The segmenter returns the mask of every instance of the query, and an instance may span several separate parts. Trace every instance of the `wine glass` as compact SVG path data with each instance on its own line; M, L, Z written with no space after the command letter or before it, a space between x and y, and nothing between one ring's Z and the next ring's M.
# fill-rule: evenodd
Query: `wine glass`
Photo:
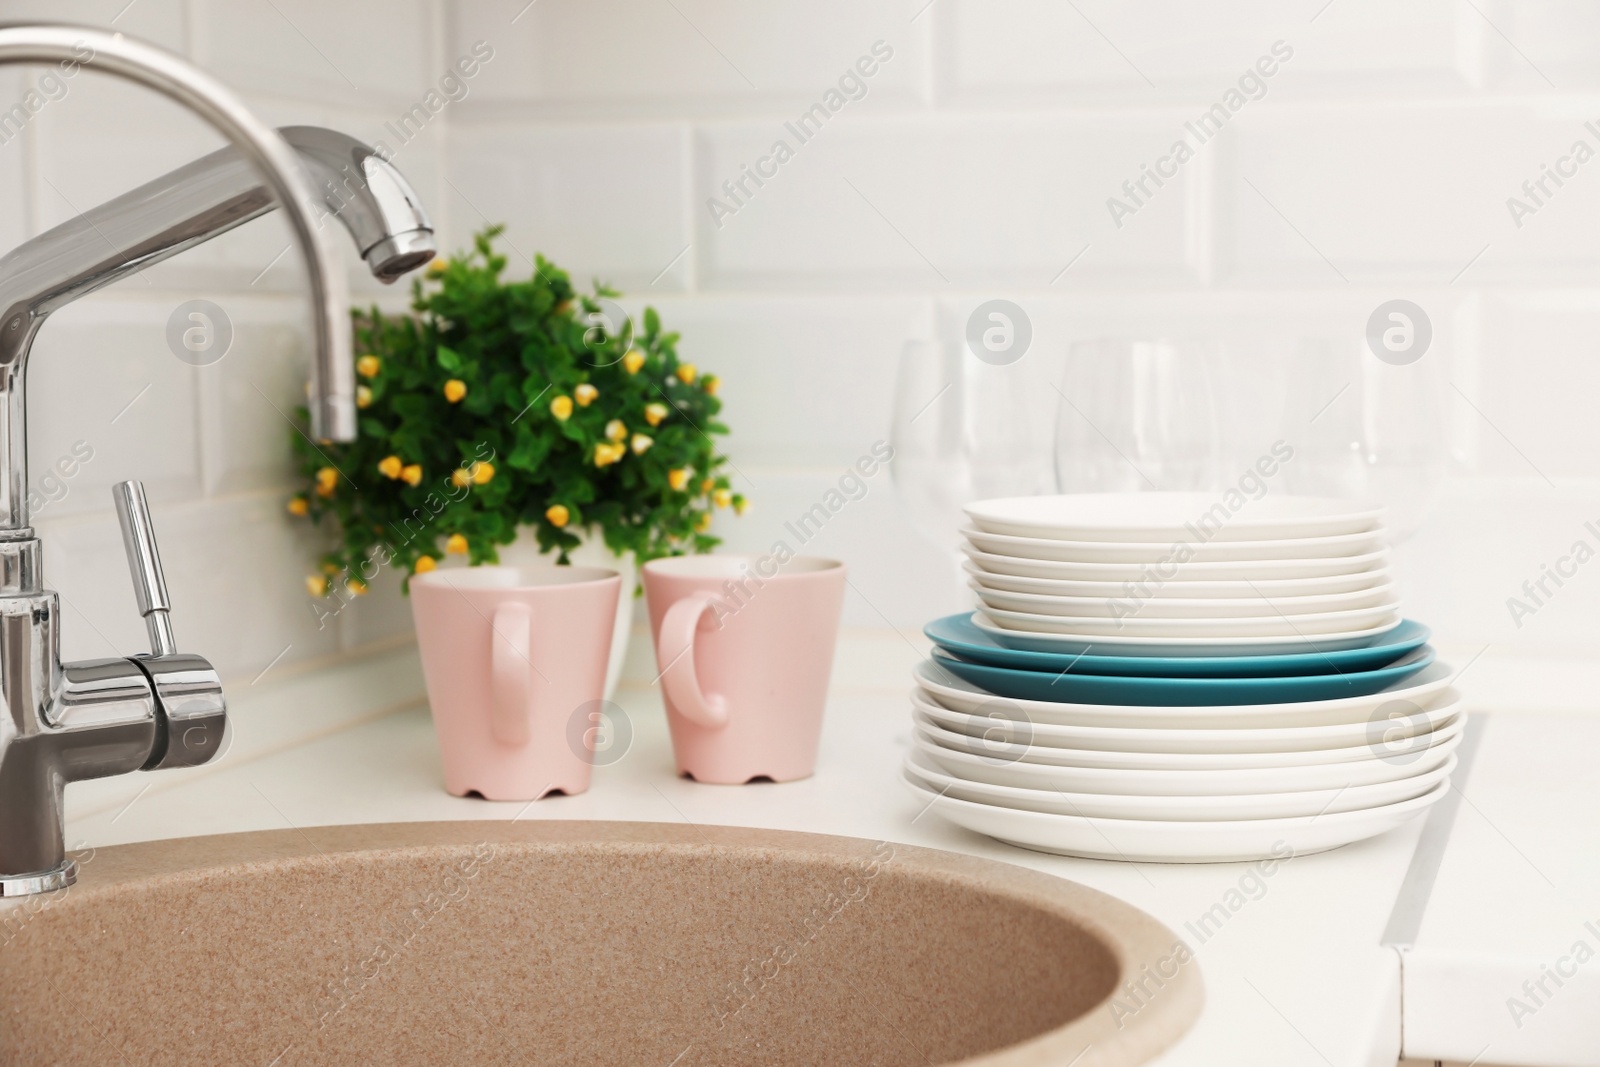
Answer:
M1220 437L1212 389L1213 350L1203 341L1100 338L1072 344L1060 387L1054 451L1057 486L1062 493L1207 490L1219 488Z
M1280 435L1294 450L1294 458L1283 466L1285 484L1292 492L1360 499L1384 505L1390 541L1400 544L1420 527L1443 486L1448 463L1439 361L1424 360L1399 366L1375 359L1361 340L1321 337L1302 340L1293 355Z
M921 534L949 552L959 580L961 529L967 523L962 507L977 500L1003 496L1031 495L1051 491L1053 481L1048 457L1029 411L1030 399L1027 378L1015 365L992 365L979 360L960 343L946 343L930 338L912 338L903 348L898 368L891 427L891 477L908 516Z

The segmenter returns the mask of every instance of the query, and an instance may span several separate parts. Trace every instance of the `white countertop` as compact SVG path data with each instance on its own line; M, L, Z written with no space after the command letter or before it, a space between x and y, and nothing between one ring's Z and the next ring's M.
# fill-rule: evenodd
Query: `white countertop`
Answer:
M1485 724L1476 757L1460 792L1462 797L1422 922L1404 958L1407 1047L1414 1056L1466 1062L1571 1065L1600 1063L1600 786L1594 764L1600 749L1600 718L1578 715L1523 717L1492 715Z
M1193 1031L1159 1062L1169 1066L1214 1064L1324 1067L1395 1063L1400 1042L1398 956L1378 943L1395 893L1406 871L1420 823L1369 842L1280 864L1257 899L1249 900L1202 945L1185 928L1239 885L1249 866L1106 863L1022 851L946 824L910 796L898 781L898 765L911 740L904 689L840 693L830 702L817 775L803 782L732 787L697 784L675 776L663 713L654 690L633 687L618 694L636 733L625 758L596 770L591 791L577 797L554 797L532 804L487 802L444 794L428 712L419 702L390 711L353 709L365 691L347 673L332 685L339 710L306 700L331 686L314 675L288 679L276 691L235 693L235 746L216 768L88 783L69 789L68 842L96 846L176 836L344 823L483 818L615 819L743 825L883 839L991 857L1084 882L1145 908L1195 945L1208 1003ZM273 745L286 717L328 716L335 732L297 743ZM408 653L401 649L368 669L398 693Z
M1600 957L1588 964L1519 1029L1512 1026L1504 1001L1584 938L1600 951L1600 867L1591 844L1600 838L1600 806L1587 762L1600 745L1600 717L1527 715L1528 708L1575 706L1567 686L1514 706L1498 702L1526 666L1483 656L1466 687L1470 708L1483 709L1476 686L1496 697L1416 942L1403 952L1381 943L1425 826L1422 819L1371 841L1286 861L1203 943L1188 926L1242 884L1252 865L1175 865L1077 860L1019 850L942 822L899 785L897 767L910 742L905 679L920 649L897 637L856 634L842 642L816 776L801 782L733 787L696 784L675 776L662 708L655 690L635 685L617 694L635 730L632 746L621 761L597 768L589 793L526 804L455 798L445 794L413 649L403 647L332 670L302 673L229 689L236 724L233 748L217 767L82 783L68 793L68 843L75 848L201 834L347 823L486 818L611 819L741 825L884 839L989 857L1070 878L1113 894L1155 914L1196 948L1207 1004L1195 1028L1158 1062L1165 1067L1224 1064L1281 1067L1393 1067L1402 1049L1402 958L1405 967L1406 1051L1413 1057L1541 1064L1600 1063ZM1542 743L1554 722L1578 731L1576 742ZM1569 679L1592 673L1586 664L1566 672Z

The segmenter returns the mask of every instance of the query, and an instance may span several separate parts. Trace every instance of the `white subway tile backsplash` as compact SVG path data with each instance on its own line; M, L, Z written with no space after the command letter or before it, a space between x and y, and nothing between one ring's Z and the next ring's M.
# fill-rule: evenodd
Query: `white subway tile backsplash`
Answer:
M135 4L124 0L6 0L4 15L7 21L24 22L69 23L93 26L135 37L180 54L186 54L189 41L189 22L185 0L139 0Z
M1115 220L1107 200L1126 196L1121 183L1140 178L1142 164L1154 163L1180 130L1176 116L1141 115L1115 120L961 116L903 121L832 119L801 140L791 121L706 126L698 134L694 215L706 285L724 288L910 288L934 293L945 287L1003 285L1045 288L1060 278L1063 285L1118 281L1169 285L1193 277L1186 244L1190 174L1180 169L1127 217ZM774 172L759 187L744 168ZM781 163L781 141L793 157Z
M1600 43L1600 11L1589 5L1563 3L1558 0L1485 0L1471 17L1483 24L1485 32L1485 69L1496 84L1543 93L1555 86L1564 91L1583 90L1592 91L1600 82L1592 59Z
M1366 94L1397 86L1464 87L1459 6L1452 0L1429 0L1401 5L1365 0L1328 5L1325 0L1253 0L1243 3L1189 3L1179 0L1131 5L1099 0L1063 5L1040 0L955 0L936 7L940 99L1035 109L1066 101L1125 103L1179 98L1211 104L1281 41L1273 75L1248 81L1245 90L1274 97L1337 89Z
M288 517L277 494L253 494L195 504L153 504L153 519L173 606L173 621L180 647L207 656L225 677L249 679L275 662L280 666L334 654L340 650L337 618L320 627L302 578L315 570L316 544L304 524ZM66 609L61 651L67 659L129 655L146 647L145 629L136 611L115 515L108 511L90 518L47 520L38 526L45 541L46 585L60 592Z
M140 86L85 70L70 80L65 96L43 108L33 122L38 148L39 199L37 225L44 230L223 146L223 138L187 109Z
M1477 410L1467 416L1474 470L1485 474L1555 480L1600 477L1600 426L1593 417L1593 398L1600 393L1600 366L1594 358L1600 331L1600 299L1587 292L1510 294L1485 301L1482 345L1492 356L1479 363L1473 383L1460 385ZM1451 396L1451 402L1466 404L1461 396Z
M29 456L34 490L45 498L56 497L41 510L52 518L110 507L109 489L117 480L143 479L153 502L193 499L202 493L197 417L196 368L175 357L167 342L167 321L177 302L107 293L85 298L52 315L39 332L31 357L27 380ZM87 450L93 454L67 477L61 463ZM54 468L64 485L56 491L44 479Z
M345 601L342 606L337 600L331 601L329 609L337 612L343 646L347 651L382 643L399 641L414 636L410 599L401 592L402 575L391 569L380 573L369 585L369 592L361 597Z
M597 278L658 309L687 357L722 378L736 482L755 510L716 521L731 550L769 551L777 539L851 565L848 625L900 628L910 656L920 623L967 603L953 559L914 525L884 470L802 547L789 529L889 427L900 351L916 319L957 345L973 308L997 296L1020 304L1034 332L1028 356L962 387L1015 399L977 421L987 441L1003 432L1050 456L1064 361L1074 342L1104 336L1206 338L1218 344L1208 378L1227 457L1241 466L1277 437L1307 434L1307 449L1358 432L1386 457L1447 447L1458 478L1442 492L1414 492L1423 527L1399 551L1409 605L1447 640L1562 648L1600 642L1582 575L1518 627L1505 602L1600 514L1600 435L1586 409L1600 305L1582 291L1598 274L1588 235L1600 228L1600 163L1548 178L1581 139L1600 157L1600 78L1591 62L1600 16L1557 0L1307 0L1219 3L1007 0L632 4L609 0L368 0L320 6L301 0L15 0L9 16L100 23L190 56L239 92L267 123L327 125L386 148L420 193L449 252L488 222L505 222L513 276L544 252L584 287ZM149 484L185 641L236 675L406 637L411 615L393 574L319 630L302 588L321 542L281 509L292 480L284 412L301 400L308 346L303 276L281 217L256 221L59 314L41 333L31 380L33 480L53 498L40 512L51 581L68 599L65 647L70 656L122 654L142 646L105 488L124 476ZM220 138L174 105L104 76L81 74L0 151L0 246L7 246L220 146ZM1433 321L1434 347L1412 368L1379 367L1360 341L1372 309L1396 296L1419 302ZM222 363L195 370L170 355L164 333L171 309L196 296L223 305L237 333ZM1219 134L1202 144L1185 129L1280 40L1294 52ZM894 53L803 143L788 127L881 39ZM409 287L381 288L339 235L355 301L403 310ZM1196 153L1162 187L1127 191L1182 138ZM782 138L793 154L758 185L747 175ZM481 40L479 69L452 89L443 79ZM22 95L23 75L0 70L0 111ZM1308 368L1297 353L1313 339L1339 355ZM1338 396L1306 432L1319 389Z
M1593 561L1600 549L1600 495L1593 483L1552 488L1538 478L1519 475L1513 478L1477 480L1459 484L1433 508L1424 527L1397 551L1395 564L1407 613L1433 626L1438 642L1463 644L1475 652L1485 646L1541 648L1558 653L1586 652L1600 642L1600 572ZM1587 543L1586 563L1573 551L1579 541Z
M308 317L302 302L289 298L236 297L223 299L233 332L232 347L220 361L196 369L201 407L201 443L207 489L212 495L263 488L285 488L297 482L290 440L297 408L305 402L311 347Z
M466 245L471 233L492 222L508 224L501 246L510 259L509 274L531 275L533 257L540 252L571 273L575 284L587 291L593 278L631 290L669 291L688 287L692 241L684 215L686 142L681 129L670 125L594 126L457 126L449 132L444 197L451 220L449 245Z
M1372 110L1350 106L1246 112L1227 130L1216 176L1218 259L1224 273L1236 279L1315 282L1337 288L1352 282L1421 281L1445 286L1458 277L1473 282L1530 266L1535 258L1520 250L1504 204L1555 145L1565 145L1571 124L1544 120L1530 107L1502 105L1475 107L1408 105ZM1587 212L1587 193L1563 192L1563 201Z
M426 0L340 0L336 3L319 3L314 0L197 0L202 9L194 50L196 59L234 87L310 99L374 105L387 102L413 102L435 86L430 81L433 62L431 4Z
M30 234L30 202L31 140L24 123L18 123L13 106L19 104L25 106L31 81L18 69L0 69L0 249L7 251L24 240Z
M1367 99L1380 110L1384 99L1405 93L1464 92L1480 81L1476 43L1483 30L1470 6L1455 0L1416 0L1402 5L1381 0L1336 0L1304 0L1283 16L1279 33L1297 52L1284 71L1292 75L1281 83L1287 95L1349 95Z
M909 19L916 8L891 0L768 3L756 6L719 0L684 0L675 4L647 5L610 0L579 4L530 4L525 0L457 0L449 6L451 53L466 54L480 41L495 52L475 85L470 108L501 116L519 108L525 114L723 114L810 104L845 79L844 91L863 94L854 109L915 106L919 102L926 51L924 30ZM855 80L846 76L878 43L881 62L867 62L870 77Z
M623 302L632 315L646 302L656 306L667 329L682 333L678 354L720 379L725 421L731 426L725 449L741 465L851 463L876 440L887 437L896 365L912 317L926 312L922 301L907 299L825 298L675 297L653 302L630 297Z

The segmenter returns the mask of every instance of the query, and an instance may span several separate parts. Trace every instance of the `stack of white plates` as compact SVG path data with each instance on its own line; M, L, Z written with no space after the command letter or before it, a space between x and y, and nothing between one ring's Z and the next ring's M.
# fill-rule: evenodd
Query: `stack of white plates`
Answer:
M978 610L929 624L936 654L915 671L913 749L903 769L908 785L947 820L1026 848L1103 859L1200 861L1256 859L1319 851L1382 833L1422 812L1446 792L1464 720L1449 666L1434 661L1426 627L1402 619L1387 573L1380 514L1339 501L1305 497L1234 498L1153 493L1022 498L976 503L965 535Z

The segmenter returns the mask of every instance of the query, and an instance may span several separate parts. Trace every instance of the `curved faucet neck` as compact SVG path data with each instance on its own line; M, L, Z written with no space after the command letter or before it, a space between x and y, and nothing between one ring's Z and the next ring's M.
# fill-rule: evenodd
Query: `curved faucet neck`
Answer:
M276 201L258 171L236 148L228 147L188 164L94 208L26 242L0 258L0 540L28 535L24 382L28 353L47 316L85 295L215 237L275 209ZM303 174L325 212L341 222L376 276L387 283L433 258L432 224L404 177L366 145L334 130L293 126L280 131L300 161Z

